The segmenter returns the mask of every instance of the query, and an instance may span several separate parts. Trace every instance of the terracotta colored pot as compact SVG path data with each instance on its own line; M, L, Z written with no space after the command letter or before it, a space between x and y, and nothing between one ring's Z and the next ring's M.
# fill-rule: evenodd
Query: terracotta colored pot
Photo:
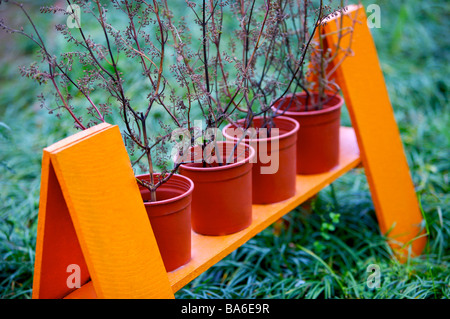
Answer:
M298 130L297 147L297 173L306 175L327 172L339 164L339 142L340 120L341 108L344 101L340 95L330 96L329 102L325 104L321 110L304 111L305 107L306 94L304 92L293 95L289 95L275 104L272 108L275 112L282 114L298 121L302 129Z
M224 235L234 233L246 228L251 224L252 218L252 165L251 161L255 155L255 152L253 148L242 143L238 146L236 154L241 155L228 164L219 166L216 161L204 168L202 162L182 164L179 169L179 173L193 180L195 187L193 194L192 205L192 227L195 232L205 235ZM234 148L234 142L217 142L216 155L219 151L220 158L224 159L230 155ZM191 150L191 154L195 153L197 162L201 160L201 147L197 146Z
M191 207L192 195L194 188L194 184L190 179L180 175L175 174L166 182L159 187L156 192L157 202L150 202L150 194L149 190L141 186L139 186L144 203L165 267L167 271L171 271L187 263L191 258ZM149 181L149 174L136 176L138 179ZM160 175L154 174L156 182Z
M274 119L275 127L279 129L279 135L266 138L245 139L246 143L251 145L256 151L256 155L252 173L253 189L253 204L266 204L273 203L285 200L295 195L296 189L296 179L297 133L299 129L299 125L297 121L287 117L279 116ZM237 128L233 124L229 124L223 128L223 134L227 139L238 143L242 137L243 130L234 130ZM263 117L258 117L253 119L252 126L260 129L263 124ZM237 124L243 124L244 120L240 120Z

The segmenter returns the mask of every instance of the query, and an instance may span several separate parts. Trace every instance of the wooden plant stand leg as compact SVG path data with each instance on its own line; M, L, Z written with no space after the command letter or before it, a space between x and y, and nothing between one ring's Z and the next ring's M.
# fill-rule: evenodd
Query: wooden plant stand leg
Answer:
M170 298L174 297L152 230L119 129L120 128L105 123L73 135L45 149L43 154L41 188L33 288L33 298L63 298L72 293L71 298ZM81 284L92 289L78 289L70 285L71 265L77 267Z
M341 87L356 135L363 164L369 185L381 232L387 235L392 246L402 261L409 253L414 256L420 255L426 244L426 238L422 217L399 132L378 58L377 51L368 26L364 7L360 5L351 5L343 17L343 27L352 27L355 18L353 36L346 35L341 38L341 47L346 48L351 40L351 53L336 69L336 81ZM328 21L323 28L323 34L327 47L335 50L338 40L337 31L340 25L340 16ZM341 61L345 53L341 51L334 61Z

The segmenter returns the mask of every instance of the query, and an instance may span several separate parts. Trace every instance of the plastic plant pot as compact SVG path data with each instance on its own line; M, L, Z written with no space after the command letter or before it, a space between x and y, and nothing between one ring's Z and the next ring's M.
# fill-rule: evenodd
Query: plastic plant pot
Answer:
M267 204L279 202L287 199L295 195L296 191L296 168L297 146L297 136L300 126L296 120L282 116L278 116L273 119L274 123L274 128L278 128L278 135L271 130L271 136L265 132L264 137L255 134L255 138L249 140L248 135L242 140L243 129L237 129L233 124L229 124L223 128L222 132L226 139L238 143L244 141L252 146L256 151L255 162L253 166L252 176L253 182L253 193L252 197L253 204ZM264 117L255 117L252 122L252 127L259 130L264 123ZM244 120L240 120L236 123L240 125L244 124Z
M157 202L150 202L150 191L144 187L139 185L140 190L144 203L158 246L166 271L171 271L189 262L191 258L191 207L192 195L194 188L194 183L187 177L180 175L174 174L169 180L156 189ZM141 180L149 181L151 177L147 174L136 176ZM158 182L159 174L154 174L154 179Z
M213 142L203 152L201 146L192 147L189 154L195 162L183 164L179 167L179 172L193 181L195 185L192 201L192 229L196 232L203 235L225 235L237 232L244 229L252 223L252 165L251 161L256 154L253 148L243 143L235 148L234 142L216 142L214 147ZM207 163L203 163L202 156Z
M305 110L305 103L307 95L304 92L293 95L288 95L279 101L271 107L277 113L295 119L299 123L301 128L298 132L297 143L297 173L305 175L323 173L331 170L339 164L339 143L340 121L341 108L344 102L343 98L338 95L329 96L328 101L324 104L322 109L316 110Z

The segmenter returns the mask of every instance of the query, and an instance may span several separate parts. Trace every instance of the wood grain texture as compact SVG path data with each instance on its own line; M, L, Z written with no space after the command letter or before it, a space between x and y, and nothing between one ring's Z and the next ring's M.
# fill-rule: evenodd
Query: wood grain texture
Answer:
M81 283L84 284L89 278L86 264L74 229L73 224L51 161L51 154L59 149L81 141L112 126L107 123L103 123L96 126L69 136L49 146L43 150L41 174L40 196L34 270L32 299L61 298L74 290L67 287L67 278L70 274L66 272L68 264L76 264L80 266L81 274Z
M84 297L96 295L99 298L174 298L171 288L142 200L120 132L117 126L102 124L86 132L81 132L46 149L50 159L44 161L43 165L52 164L60 190L69 213L75 236L69 235L66 239L75 246L74 241L78 243L88 270L94 293ZM44 281L41 275L47 271L44 267L46 263L58 268L59 273L66 271L66 262L59 261L75 253L75 249L48 251L40 256L48 238L47 225L57 228L59 224L49 219L52 214L63 214L67 212L59 209L53 210L50 204L42 203L38 229L37 261L34 274L41 279L36 278L33 290L40 291ZM42 193L54 192L44 178ZM74 291L73 296L83 297L83 291ZM46 278L45 283L52 286L52 278ZM61 298L60 295L51 296L47 294L47 298ZM38 292L34 297L43 297ZM65 238L53 238L53 240L61 240ZM43 172L49 170L43 166Z
M80 266L80 283L86 283L89 279L89 275L85 261L63 196L51 162L49 153L44 151L42 166L41 187L40 206L38 220L38 226L35 259L35 270L33 280L33 290L32 297L38 299L57 298L61 298L75 289L69 289L67 285L67 279L69 275L67 272L67 266L73 264Z
M355 131L371 193L381 231L390 238L390 243L402 261L410 251L413 256L421 253L426 244L426 239L424 235L423 220L399 132L378 58L377 51L367 24L367 19L364 6L351 5L343 19L343 28L352 27L352 18L357 20L352 37L348 35L343 37L341 43L344 48L351 42L352 54L346 58L337 70L336 80L342 89L345 100ZM338 41L337 30L339 26L339 18L329 21L324 28L328 47L334 50ZM339 62L344 53L342 51L335 60Z

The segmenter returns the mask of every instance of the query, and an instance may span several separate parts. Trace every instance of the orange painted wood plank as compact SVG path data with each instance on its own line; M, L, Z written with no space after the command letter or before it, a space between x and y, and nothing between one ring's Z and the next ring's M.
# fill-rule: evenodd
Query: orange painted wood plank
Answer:
M344 27L351 27L353 18L358 21L355 25L352 39L349 35L342 38L344 48L351 41L352 55L347 57L337 70L336 79L342 89L345 100L355 131L378 220L383 234L389 231L390 244L396 251L402 260L411 248L412 255L419 255L427 243L423 227L423 220L397 125L380 65L375 45L372 38L363 6L352 5L343 19ZM338 40L336 31L339 25L339 18L328 22L324 29L326 36L327 46L333 50ZM345 53L341 52L336 61L340 60Z
M80 288L75 290L64 298L65 299L96 299L98 298L92 281L89 281L81 287Z
M76 264L80 267L80 282L85 283L89 278L89 274L87 268L73 225L51 162L49 153L44 151L42 163L40 203L35 255L35 268L33 280L33 290L32 295L33 299L62 298L74 289L68 289L67 282L68 275L67 271L67 265ZM57 256L57 261L52 257Z
M91 136L99 133L107 129L112 127L112 125L108 123L102 123L85 130L80 131L75 134L69 136L45 148L44 152L50 153L57 152L61 148L65 148L75 143L78 143L87 138Z
M50 159L51 153L56 151L61 147L66 147L98 133L112 125L104 123L72 135L53 144L43 150L41 169L41 179L38 224L35 254L35 260L32 299L61 298L74 290L67 287L67 265L76 264L80 266L81 274L81 283L85 283L89 278L87 268L70 216ZM56 263L54 256L58 256Z
M355 135L352 128L341 127L340 138L340 162L339 166L329 172L317 175L297 176L297 191L295 196L283 202L267 205L253 205L253 220L251 225L247 228L237 233L224 236L205 236L192 232L192 258L189 263L167 274L174 293L205 271L260 232L269 226L280 218L311 197L340 176L357 166L360 162L359 152ZM92 285L88 283L79 289L83 292L82 296L95 296ZM68 296L70 298L77 298L77 295L74 293Z
M33 288L35 298L44 297L39 292L44 284L52 285L51 278L43 278L42 274L48 272L45 265L50 265L60 273L67 270L67 262L75 252L72 248L64 252L60 250L48 250L45 254L46 241L50 239L45 231L57 228L59 224L49 218L53 215L60 216L69 213L74 235L68 236L71 242L78 241L91 282L86 285L94 290L86 296L81 288L71 294L76 297L123 298L173 298L173 294L142 200L129 159L118 127L103 124L93 128L89 132L83 131L46 149L44 157L43 176L50 176L53 168L57 187L63 196L64 205L55 208L66 207L66 210L54 209L47 203L42 203L39 214L38 237L36 251L35 280ZM49 179L44 177L42 194L54 194L54 189L47 188ZM61 298L61 294L53 296L47 294L47 298ZM73 258L75 264L81 261ZM63 287L60 279L58 287Z

